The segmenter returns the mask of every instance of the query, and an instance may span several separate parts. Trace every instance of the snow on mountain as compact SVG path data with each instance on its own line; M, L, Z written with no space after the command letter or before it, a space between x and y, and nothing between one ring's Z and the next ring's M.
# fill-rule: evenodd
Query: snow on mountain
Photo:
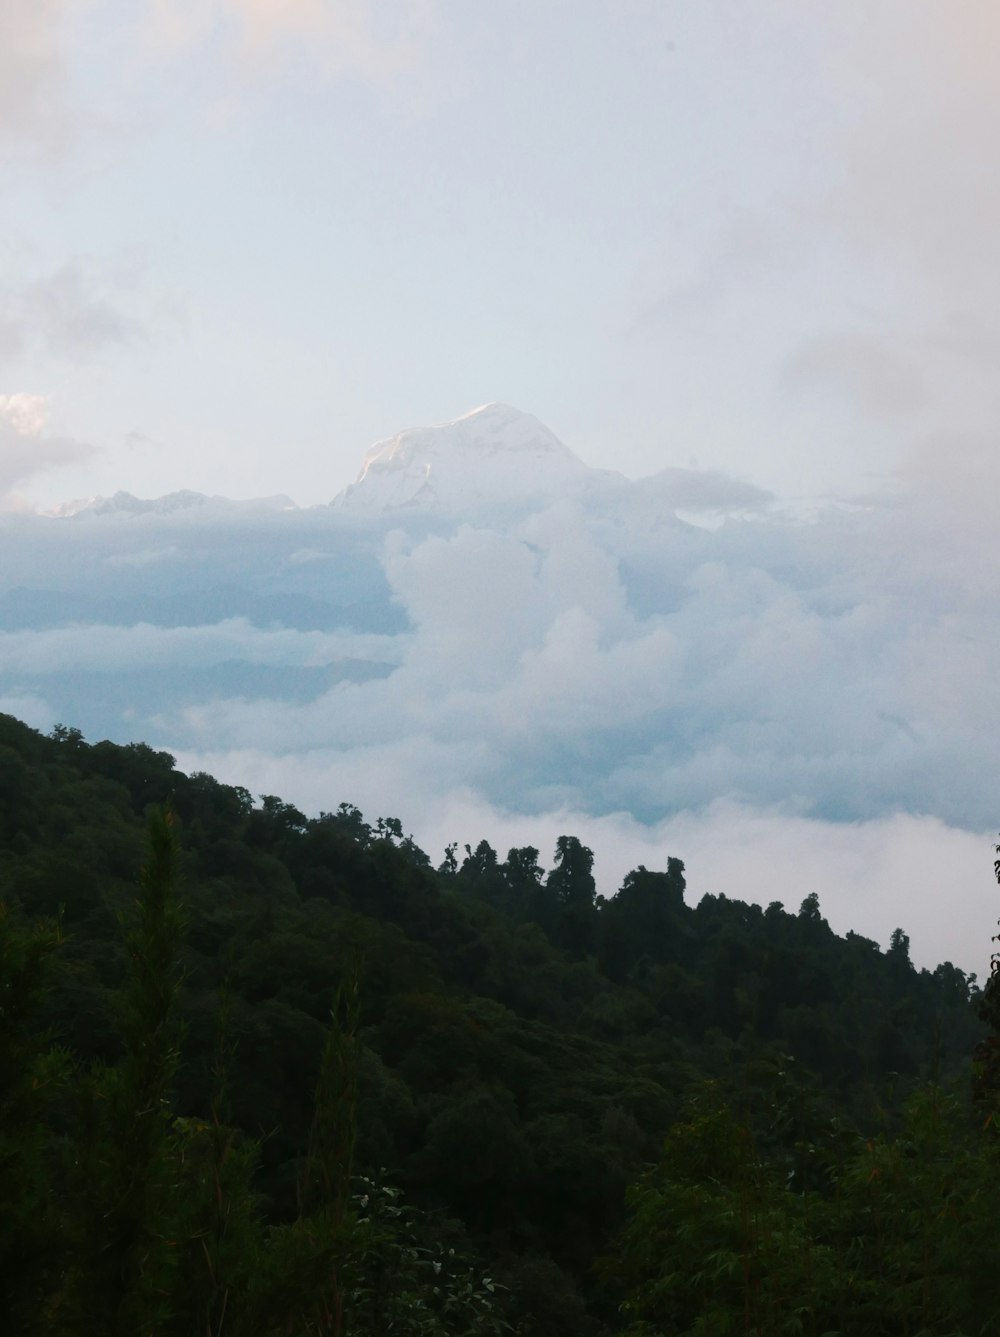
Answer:
M164 516L200 508L256 510L297 510L294 501L284 495L241 501L236 501L220 496L210 496L186 489L182 489L154 499L139 498L126 491L119 491L110 497L94 497L66 502L44 513L52 517L64 519L88 516L125 515L129 516L148 515Z
M596 479L616 476L587 466L535 417L500 403L490 403L450 422L431 427L407 430L376 444L367 452L358 479L335 497L330 506L365 518L403 510L469 514L486 507L544 504L589 489Z

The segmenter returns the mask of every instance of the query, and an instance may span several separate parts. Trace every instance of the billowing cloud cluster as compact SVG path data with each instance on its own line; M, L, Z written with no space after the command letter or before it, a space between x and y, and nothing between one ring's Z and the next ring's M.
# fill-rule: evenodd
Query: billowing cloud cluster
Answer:
M8 585L0 594L0 695L96 734L141 738L177 753L183 763L317 810L351 800L371 815L397 815L435 855L449 839L549 846L561 830L575 830L596 847L605 892L629 866L678 854L689 862L692 887L796 904L817 889L834 924L880 938L903 923L925 962L946 954L981 969L990 933L990 843L1000 791L1000 606L995 598L1000 542L989 521L997 466L973 447L963 458L917 453L895 491L802 521L776 510L702 529L650 508L640 486L584 502L561 502L511 523L424 521L401 528L351 522L325 508L286 512L192 508L171 513L82 515L67 521L12 515L0 533ZM104 603L87 603L97 582Z

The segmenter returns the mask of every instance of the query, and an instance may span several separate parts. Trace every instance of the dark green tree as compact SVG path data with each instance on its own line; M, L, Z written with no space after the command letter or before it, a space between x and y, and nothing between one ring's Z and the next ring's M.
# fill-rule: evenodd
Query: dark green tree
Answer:
M593 951L596 916L596 886L593 874L593 852L576 837L563 835L557 839L555 854L555 865L547 878L546 889L554 900L557 911L554 929L554 940L573 957L580 958Z
M39 1023L39 1010L47 985L52 957L61 939L56 922L27 923L11 907L0 901L0 1277L0 1332L46 1332L49 1293L63 1260L61 1241L63 1226L52 1168L53 1139L49 1127L55 1097L64 1096L69 1057L55 1046Z
M81 1081L81 1131L68 1172L77 1230L62 1320L71 1330L133 1336L139 1332L161 1332L170 1316L178 1253L164 1226L173 1219L175 1182L169 1162L171 1084L178 1064L180 1036L175 1007L180 981L179 954L181 919L177 896L179 849L172 813L160 810L151 815L148 828L149 854L141 875L139 892L125 924L126 972L118 1003L118 1024L124 1053L117 1067L97 1067Z

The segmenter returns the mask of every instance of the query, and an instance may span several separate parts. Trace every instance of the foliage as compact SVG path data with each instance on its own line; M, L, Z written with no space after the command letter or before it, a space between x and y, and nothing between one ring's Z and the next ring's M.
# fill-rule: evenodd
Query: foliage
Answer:
M934 1083L921 1084L909 1097L897 1122L872 1135L849 1131L835 1118L824 1117L814 1101L788 1100L787 1073L779 1072L785 1092L746 1100L741 1113L714 1084L693 1097L665 1140L663 1155L628 1191L629 1217L603 1267L626 1293L622 1305L629 1337L776 1334L966 1337L1000 1332L1000 1306L994 1285L993 1210L1000 1166L995 1075L998 963L996 958L980 1011L993 1030L977 1050L976 1105ZM896 930L888 953L894 969L910 964L905 934ZM818 924L817 907L806 902L803 917ZM788 1119L792 1103L808 1116Z
M996 1003L946 962L935 971L916 970L901 929L885 952L857 935L835 935L812 895L774 888L803 909L792 914L719 896L686 903L683 863L630 872L617 894L602 900L593 881L593 852L561 836L547 873L535 848L511 849L504 861L484 841L434 868L394 817L369 823L347 802L313 819L275 797L182 775L165 752L86 742L75 729L44 737L0 715L0 1264L14 1280L0 1299L4 1332L191 1334L494 1333L515 1322L522 1337L597 1337L627 1320L633 1331L882 1331L840 1328L887 1279L933 1332L971 1308L984 1194L993 1172L989 1083L973 1118L953 1097L925 1095L928 1080L961 1078L981 1030L970 1003ZM934 1199L948 1203L943 1224L927 1232ZM971 1260L969 1278L952 1284L956 1260Z
M839 1144L818 1138L799 1150L824 1162L824 1181L816 1188L799 1190L783 1156L762 1157L753 1130L713 1091L693 1103L667 1139L663 1160L629 1191L631 1216L606 1267L624 1284L630 1337L654 1333L701 1334L757 1333L970 1335L1000 1331L1000 1310L991 1281L995 1265L990 1239L992 1192L998 1168L996 1139L970 1123L958 1100L930 1086L910 1098L899 1129L870 1138L852 1135Z
M35 1026L38 1000L45 987L51 956L60 943L60 927L52 922L25 923L13 908L0 901L0 1274L8 1280L0 1290L0 1331L25 1331L42 1302L52 1251L52 1241L58 1231L58 1212L48 1171L51 1143L47 1128L56 1097L63 1091L68 1065L66 1053L52 1046L51 1038Z

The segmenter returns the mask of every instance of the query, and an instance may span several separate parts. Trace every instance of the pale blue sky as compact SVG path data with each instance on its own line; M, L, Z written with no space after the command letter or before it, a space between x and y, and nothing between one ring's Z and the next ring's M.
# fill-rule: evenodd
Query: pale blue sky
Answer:
M993 0L571 0L396 0L0 0L0 488L32 504L123 488L148 496L182 487L242 496L287 491L299 502L326 501L353 477L371 441L499 398L536 414L587 461L636 476L675 464L722 468L789 495L868 489L925 441L991 437L998 404L992 375L1000 281L996 259L997 21Z

